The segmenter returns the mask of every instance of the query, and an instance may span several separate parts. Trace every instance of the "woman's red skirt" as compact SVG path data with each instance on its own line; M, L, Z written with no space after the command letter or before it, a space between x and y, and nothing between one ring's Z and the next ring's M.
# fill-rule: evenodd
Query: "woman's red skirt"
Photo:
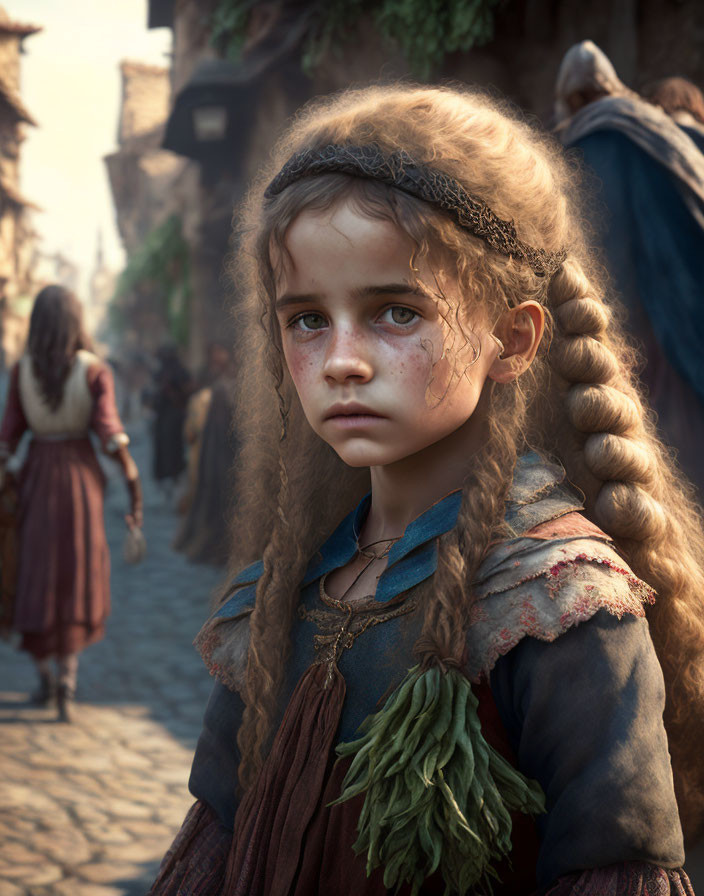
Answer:
M65 655L78 651L103 637L105 621L110 611L109 573L110 566L103 514L104 477L89 437L56 441L33 439L20 477L18 534L19 542L19 562L15 614L13 627L23 635L22 647L39 659L52 655Z

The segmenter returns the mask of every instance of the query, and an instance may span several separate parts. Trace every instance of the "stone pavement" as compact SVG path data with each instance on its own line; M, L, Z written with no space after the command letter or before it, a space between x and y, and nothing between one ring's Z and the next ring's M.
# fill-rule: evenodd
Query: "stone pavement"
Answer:
M5 642L0 642L0 896L145 896L160 862L192 801L186 786L192 755L212 681L191 643L207 614L210 595L220 580L220 570L190 563L169 548L178 520L149 478L149 445L143 427L133 434L133 453L144 475L147 557L139 567L128 567L121 558L127 495L119 474L105 466L110 478L106 500L106 523L112 558L112 611L105 640L86 649L81 656L75 721L70 725L55 722L55 710L31 708L25 701L37 684L30 658Z

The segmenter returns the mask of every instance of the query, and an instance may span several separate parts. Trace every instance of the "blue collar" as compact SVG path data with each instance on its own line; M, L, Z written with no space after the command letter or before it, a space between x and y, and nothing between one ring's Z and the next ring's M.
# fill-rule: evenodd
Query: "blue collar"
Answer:
M435 572L437 561L435 539L455 526L462 498L462 490L456 490L434 504L408 525L402 538L394 544L389 554L388 564L378 583L376 597L378 601L385 602L429 577ZM309 564L302 585L307 585L351 560L357 552L357 538L369 510L372 495L367 495L353 512L346 517Z
M394 544L389 554L388 564L377 585L376 600L383 603L432 576L437 568L436 539L455 526L463 493L458 489L434 504L409 524L402 538ZM565 474L561 467L546 460L533 451L519 458L506 507L506 520L516 538L539 524L569 512L582 510L582 500L564 480ZM325 574L344 565L354 557L357 549L356 540L369 510L371 496L367 495L354 510L345 518L312 559L306 571L302 585L307 586ZM264 569L260 561L242 571L232 583L235 592L216 613L216 617L229 618L254 605L257 581Z
M462 490L456 490L434 504L409 524L402 538L394 544L389 554L388 564L378 583L376 597L379 602L385 602L432 576L437 565L436 539L455 526L462 498ZM368 494L352 512L344 519L311 560L304 577L302 587L309 585L325 574L348 563L357 552L357 537L369 510L372 496ZM254 603L257 581L264 569L260 561L242 571L232 583L237 592L215 613L215 618L231 618Z

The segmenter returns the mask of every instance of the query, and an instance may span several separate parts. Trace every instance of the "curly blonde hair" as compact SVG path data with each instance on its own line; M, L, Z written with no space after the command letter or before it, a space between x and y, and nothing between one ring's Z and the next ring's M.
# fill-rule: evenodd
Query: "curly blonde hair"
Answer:
M576 173L555 144L499 103L471 90L402 86L358 89L311 105L299 115L274 150L251 191L239 227L241 242L236 273L245 302L239 309L249 362L240 387L238 426L244 445L238 470L238 502L232 565L237 568L263 557L264 571L258 583L247 668L246 709L238 740L243 757L239 776L244 787L253 781L272 730L301 580L312 553L369 488L369 472L348 468L308 427L284 364L273 305L277 272L272 262L272 245L285 249L286 231L303 208L325 208L347 198L369 215L391 220L411 237L416 248L414 258L424 257L456 278L465 296L484 307L491 320L530 297L543 301L552 330L533 365L518 383L489 385L489 438L469 465L457 526L440 540L437 573L425 599L423 635L415 647L422 662L461 662L474 576L490 543L503 532L504 505L518 455L530 447L562 461L570 480L586 494L586 514L608 533L637 574L656 589L659 600L649 612L650 629L667 683L666 715L678 800L685 830L691 835L702 825L704 772L697 754L704 735L704 540L702 522L688 486L658 438L635 379L636 358L619 325L617 306L606 297L603 280L586 247L581 215L574 198ZM389 153L400 150L452 177L504 219L512 219L523 242L554 252L566 247L569 257L548 285L525 264L499 254L426 203L377 182L334 173L303 179L265 203L264 188L292 153L333 143L372 143Z

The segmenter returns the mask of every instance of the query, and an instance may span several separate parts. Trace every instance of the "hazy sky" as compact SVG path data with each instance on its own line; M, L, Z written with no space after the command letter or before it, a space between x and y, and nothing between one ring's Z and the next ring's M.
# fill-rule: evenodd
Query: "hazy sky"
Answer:
M0 0L11 19L43 26L44 31L25 39L21 67L23 102L38 123L38 128L27 126L21 157L21 187L24 194L44 210L34 214L34 225L43 238L42 247L47 251L61 250L82 266L84 279L93 267L98 229L102 230L108 264L119 270L123 260L103 156L115 150L120 97L119 62L126 58L166 66L171 45L171 29L146 29L147 0Z

